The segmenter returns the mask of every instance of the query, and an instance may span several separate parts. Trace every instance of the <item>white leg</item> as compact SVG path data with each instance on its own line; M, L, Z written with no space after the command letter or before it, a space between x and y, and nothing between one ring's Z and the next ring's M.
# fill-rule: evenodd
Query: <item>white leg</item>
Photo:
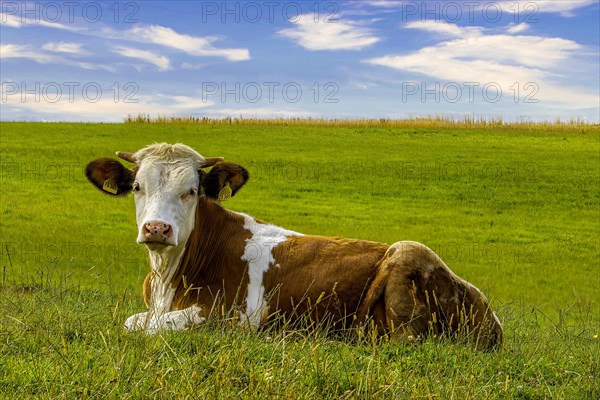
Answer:
M155 316L151 319L145 333L152 334L162 331L181 331L199 325L206 320L200 316L200 307L194 305L183 310L168 312L158 316Z
M149 312L144 312L142 313L134 314L127 319L124 325L125 330L129 332L145 330L148 323L149 316Z

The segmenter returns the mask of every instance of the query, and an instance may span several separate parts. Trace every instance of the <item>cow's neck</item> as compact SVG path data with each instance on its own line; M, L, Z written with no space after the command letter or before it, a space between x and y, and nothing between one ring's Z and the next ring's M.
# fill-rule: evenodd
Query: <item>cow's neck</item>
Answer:
M245 242L250 236L243 226L244 217L239 214L226 209L219 204L209 200L204 197L200 197L197 205L195 225L191 235L187 242L187 247L182 259L180 274L186 277L187 282L179 281L176 298L192 286L198 287L202 285L221 284L225 276L233 280L238 276L242 276L244 271L241 259L244 249Z
M201 196L196 208L194 228L185 245L170 248L168 252L162 253L150 252L149 256L152 274L151 291L151 308L159 313L187 307L198 289L202 286L221 282L224 276L229 276L233 280L235 276L243 277L243 265L241 261L246 240L250 237L250 233L244 229L244 216L223 208L218 204Z
M175 289L172 284L174 278L175 278L180 266L182 256L185 252L185 244L169 248L168 251L161 252L155 251L149 251L148 257L150 265L150 271L152 275L151 284L151 293L150 310L156 314L161 314L167 311L170 311L175 293Z

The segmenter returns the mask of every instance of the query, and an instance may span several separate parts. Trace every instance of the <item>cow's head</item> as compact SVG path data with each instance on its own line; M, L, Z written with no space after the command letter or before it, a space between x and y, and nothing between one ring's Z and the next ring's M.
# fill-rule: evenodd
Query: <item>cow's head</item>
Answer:
M146 244L150 250L162 251L174 246L185 244L194 227L195 215L199 195L217 201L220 195L232 196L244 185L248 178L248 172L242 167L236 164L224 162L222 158L206 158L186 145L161 143L148 146L134 153L116 152L119 157L135 165L131 170L113 158L103 158L92 161L87 166L85 172L88 179L103 192L113 196L124 196L133 191L135 201L138 230L137 242ZM212 167L209 173L202 169Z

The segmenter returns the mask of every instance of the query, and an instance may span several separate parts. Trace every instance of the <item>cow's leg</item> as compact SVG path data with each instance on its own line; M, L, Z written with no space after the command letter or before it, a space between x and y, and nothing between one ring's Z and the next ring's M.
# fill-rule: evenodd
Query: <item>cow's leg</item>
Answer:
M150 311L136 314L129 317L124 324L125 330L130 332L137 331L145 331L150 334L168 330L183 330L200 324L206 320L200 316L200 307L196 306L192 306L186 309L163 313L158 315Z
M149 320L150 314L149 312L145 312L141 313L138 313L131 316L126 320L124 326L125 330L130 332L143 330L146 329Z
M146 333L153 334L162 331L179 331L192 328L203 323L206 319L201 316L201 308L194 304L193 306L180 310L168 312L158 315L152 317L146 329Z
M475 343L478 348L489 349L500 346L502 339L502 327L492 311L486 298L477 288L455 275L433 251L418 242L399 242L391 245L378 267L378 271L365 298L366 302L359 312L359 317L375 315L371 312L375 305L383 301L385 308L385 325L392 336L406 342L412 342L428 334L467 334Z

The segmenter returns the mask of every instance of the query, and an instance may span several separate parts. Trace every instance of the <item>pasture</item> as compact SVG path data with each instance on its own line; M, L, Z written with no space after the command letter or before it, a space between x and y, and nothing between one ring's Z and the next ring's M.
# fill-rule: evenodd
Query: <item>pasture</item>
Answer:
M1 183L0 398L244 398L545 399L597 399L600 395L600 127L585 125L385 124L260 123L128 123L124 124L0 123ZM82 172L86 162L121 151L134 151L150 142L184 142L206 156L223 156L248 168L251 181L224 206L299 232L366 239L389 243L401 240L418 240L436 251L455 272L486 293L504 326L505 344L501 353L480 353L463 344L429 340L414 348L369 337L356 340L328 335L325 328L304 332L267 330L252 334L230 322L211 322L192 332L156 335L124 334L122 324L129 315L144 310L140 287L148 268L144 248L137 245L133 198L110 198L89 185Z

